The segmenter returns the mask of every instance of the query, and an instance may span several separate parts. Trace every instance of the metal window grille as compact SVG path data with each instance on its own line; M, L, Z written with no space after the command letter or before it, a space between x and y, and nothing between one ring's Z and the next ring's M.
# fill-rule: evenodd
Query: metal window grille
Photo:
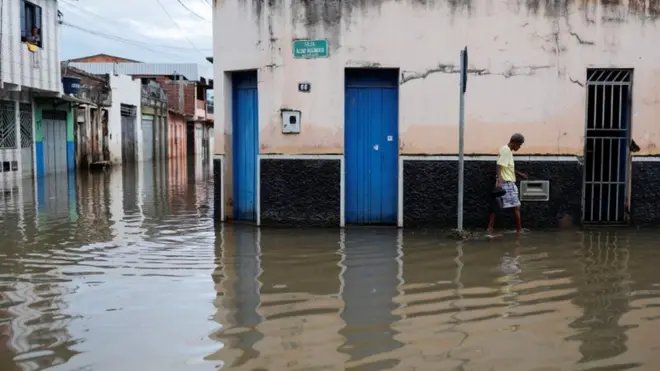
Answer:
M11 101L0 101L0 148L7 149L12 149L16 148L16 121L15 102Z
M587 108L585 134L585 151L583 199L583 219L584 223L613 224L621 224L626 222L625 202L627 195L627 174L630 138L630 116L632 85L632 69L589 69L587 73Z
M31 148L33 141L33 120L32 105L29 103L21 103L20 106L20 114L19 112L20 120L21 146L23 148Z

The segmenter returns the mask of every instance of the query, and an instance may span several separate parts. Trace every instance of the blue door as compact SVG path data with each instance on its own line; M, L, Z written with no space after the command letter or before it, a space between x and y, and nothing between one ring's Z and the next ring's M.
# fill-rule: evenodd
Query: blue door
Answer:
M256 199L257 183L256 179L258 148L258 102L257 75L256 71L235 72L232 77L233 83L233 131L232 140L233 147L232 151L233 159L233 206L234 220L256 221Z
M353 224L395 224L397 219L398 109L398 71L387 69L346 69L345 86L345 133L346 189L345 212L346 222Z

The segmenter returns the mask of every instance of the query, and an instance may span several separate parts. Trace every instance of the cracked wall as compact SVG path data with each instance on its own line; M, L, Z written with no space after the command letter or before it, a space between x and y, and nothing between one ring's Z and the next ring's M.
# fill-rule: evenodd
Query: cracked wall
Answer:
M585 76L587 67L622 67L635 69L633 96L633 137L641 148L640 154L660 154L660 130L656 129L655 117L660 115L660 50L657 46L657 30L660 0L619 2L527 1L489 2L477 6L470 0L439 1L423 0L396 1L364 0L359 2L298 0L218 0L215 8L214 65L216 80L216 107L224 112L216 115L216 121L224 120L224 125L216 125L216 153L228 153L231 134L230 78L219 78L234 70L259 69L259 93L260 148L262 153L343 153L344 92L343 75L345 67L391 67L400 69L400 150L407 154L449 154L457 152L459 50L467 44L469 48L469 82L466 100L466 152L478 154L492 153L514 132L522 132L528 138L524 153L547 154L582 154L585 112ZM292 57L292 39L328 39L330 55L328 59L297 60ZM281 108L300 109L303 116L302 133L298 135L281 135L280 112ZM299 93L297 87L298 82L310 82L312 87L311 93Z

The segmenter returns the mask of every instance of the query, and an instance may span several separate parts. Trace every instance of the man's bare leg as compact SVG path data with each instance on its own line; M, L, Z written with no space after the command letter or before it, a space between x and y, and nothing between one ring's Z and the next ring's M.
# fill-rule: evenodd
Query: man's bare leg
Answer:
M487 231L489 233L493 233L494 229L494 225L496 218L496 213L491 213L489 220Z
M515 207L513 210L516 227L516 232L518 233L522 233L522 222L520 212L520 207Z

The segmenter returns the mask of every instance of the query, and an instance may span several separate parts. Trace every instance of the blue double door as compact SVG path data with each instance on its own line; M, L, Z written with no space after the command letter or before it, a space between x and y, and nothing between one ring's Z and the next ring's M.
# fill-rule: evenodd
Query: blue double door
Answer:
M395 224L397 220L398 156L398 69L346 69L345 78L345 215L347 224Z
M347 69L345 77L345 222L352 224L395 224L397 220L398 150L398 70L384 69ZM259 148L257 71L233 72L232 79L233 122L232 147L233 185L233 216L235 220L256 221L257 203L257 165Z
M235 220L250 221L256 221L257 205L257 166L259 146L258 131L258 103L257 72L253 70L232 73L232 119L232 157L233 179L233 216Z

